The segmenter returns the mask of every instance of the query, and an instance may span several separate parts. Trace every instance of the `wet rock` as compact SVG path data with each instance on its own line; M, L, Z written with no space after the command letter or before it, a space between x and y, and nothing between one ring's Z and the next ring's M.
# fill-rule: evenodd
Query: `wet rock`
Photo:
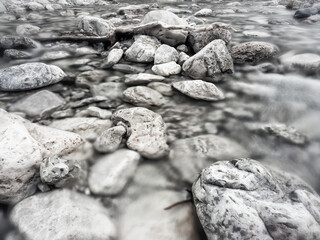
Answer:
M67 238L71 236L76 239L99 240L111 240L116 238L116 229L109 216L110 214L108 210L99 202L87 196L65 189L61 190L57 190L45 193L38 194L32 197L26 199L15 206L10 216L12 221L23 235L28 239L43 240L45 232L47 239L56 240ZM70 224L70 219L72 219L72 224ZM48 226L50 226L50 231L48 230Z
M147 87L151 88L157 91L163 95L166 96L173 96L173 93L172 86L169 84L157 82L152 82L147 85Z
M300 9L295 12L294 17L295 18L307 18L311 16L319 13L319 10L316 8L303 8L305 9Z
M146 73L140 73L138 74L129 74L125 75L125 84L128 85L136 85L145 84L153 82L163 81L165 78L165 77L157 75Z
M264 42L245 42L247 43L242 43L235 46L231 48L231 54L233 59L235 63L244 63L246 62L255 64L261 61L269 59L275 56L279 51L278 47L270 43Z
M92 85L91 88L91 92L93 96L103 96L108 98L104 101L99 104L99 106L104 107L114 107L118 106L123 103L121 99L122 99L123 95L123 91L126 89L126 85L124 83L110 82L105 82L107 83L102 83L98 85Z
M320 55L315 54L311 53L305 53L303 54L298 54L294 55L290 54L285 54L284 56L280 57L280 59L283 64L286 71L294 72L298 71L302 71L306 74L315 74L320 73Z
M17 102L10 106L9 110L12 112L16 111L17 112L22 112L27 114L27 116L34 117L36 117L43 116L45 112L52 111L52 112L56 109L61 106L65 103L63 99L58 95L54 93L47 90L43 90L28 96L21 99Z
M28 52L14 49L7 49L3 52L4 56L5 56L12 59L27 59L32 57L32 54Z
M161 76L167 76L179 74L181 71L181 66L175 62L173 61L171 61L171 62L159 64L152 67L152 71L156 74L160 75Z
M194 16L199 17L204 17L213 16L213 11L211 9L205 8L203 9L202 9L198 11L195 13L194 12Z
M26 4L26 8L29 10L35 11L44 10L45 8L43 4L36 2L31 2Z
M207 167L214 162L224 160L228 160L232 159L236 157L244 157L246 154L245 149L237 143L227 138L221 136L213 135L201 135L199 136L177 140L172 143L170 152L169 157L169 162L171 166L175 169L181 178L181 180L189 183L194 181L199 173L203 168Z
M243 35L247 37L251 37L266 38L271 37L271 35L269 33L261 31L249 30L245 31L243 31Z
M161 106L165 104L165 100L162 95L158 92L150 88L143 86L138 86L134 87L131 87L126 89L123 93L123 100L127 102L129 102L137 106L143 106L147 107L154 106Z
M126 123L131 133L128 132L129 137L127 141L127 146L131 149L139 152L143 156L147 158L152 159L160 158L167 155L169 147L166 143L166 126L162 118L159 114L155 113L152 111L142 107L136 107L132 108L119 110L114 113L113 117L115 124L121 122Z
M51 11L61 10L64 8L59 4L46 4L45 6L46 10Z
M127 64L114 64L112 68L117 71L127 74L136 74L140 73L145 72L145 68L137 66L135 66Z
M102 119L110 119L112 115L112 112L104 109L99 108L94 106L89 106L87 110L88 116L96 117Z
M123 55L124 51L121 49L112 49L109 53L106 60L101 66L103 68L109 68L113 66L113 65L118 63L121 59Z
M33 89L53 84L58 82L62 80L66 76L64 72L59 67L52 65L47 65L43 63L27 63L2 69L0 69L0 76L1 80L0 85L0 90L7 91L15 91Z
M0 50L1 48L6 49L19 49L19 48L23 49L30 48L34 48L36 47L36 43L31 39L26 37L18 36L14 36L6 35L8 36L4 36L0 37Z
M95 164L91 167L88 181L90 189L92 192L98 195L110 196L119 194L122 191L134 174L138 165L140 158L140 154L134 151L126 149L121 149L111 154L106 155L98 160Z
M51 61L55 60L64 59L69 57L72 55L69 52L65 51L52 51L50 52L45 52L40 58L41 61Z
M93 85L96 84L100 83L107 75L105 71L101 70L93 70L91 71L86 71L81 73L76 77L76 81L75 82L77 86L84 87L88 88Z
M298 178L279 171L269 169L256 161L249 159L239 159L231 161L224 161L218 162L203 170L198 178L193 185L192 190L197 213L208 239L271 239L277 240L284 239L316 239L320 232L319 218L320 198L310 187Z
M74 116L74 112L73 110L69 108L69 109L62 110L53 112L51 115L52 118L57 119L63 118L72 117Z
M96 140L94 144L94 148L99 152L105 153L112 152L116 151L120 146L122 142L123 138L126 133L126 128L120 125L121 126L116 126L108 129L103 132Z
M224 94L212 83L207 82L200 80L188 80L186 81L181 81L173 83L172 86L179 91L184 94L192 98L197 99L209 101L218 101L224 99Z
M85 98L79 101L77 101L69 103L69 106L72 108L77 108L85 106L90 104L95 103L103 102L107 100L107 97L101 96L95 96L93 97Z
M22 35L26 36L33 35L39 33L40 29L39 27L29 24L23 24L18 26L17 25L16 32L18 35Z
M110 38L110 41L114 36L115 32L115 28L113 24L109 21L98 17L88 16L84 16L80 21L78 25L78 28L83 31L90 34L96 34L100 36L104 36L105 37Z
M149 4L140 4L136 5L131 5L119 8L117 11L118 14L121 15L136 15L145 13L150 7Z
M155 27L145 32L149 35L154 36L162 42L162 43L167 44L171 46L174 46L185 43L188 35L188 31L182 30L171 30L158 26L160 27ZM144 24L155 22L160 22L165 25L174 26L188 26L188 23L183 19L178 17L178 16L171 12L163 10L153 10L155 11L151 11L145 15L141 23Z
M177 62L179 58L179 55L176 49L168 45L164 44L163 44L156 50L154 58L154 64L158 64L167 63L172 61Z
M133 44L131 46L125 53L125 59L128 61L136 62L140 62L144 63L153 62L154 60L155 53L157 49L161 44L160 43L156 38L148 36L143 35L139 35L134 38L135 40Z
M211 80L217 80L217 74L228 72L233 72L233 62L230 54L223 40L218 39L211 42L205 47L196 54L184 62L183 66L183 70L191 77L195 79L199 79L204 80L206 79Z
M180 52L179 54L179 58L178 63L179 65L183 65L185 61L187 61L190 57L190 56L183 52Z
M7 12L7 9L1 1L0 3L0 13L4 13Z
M54 120L50 125L50 127L66 131L73 132L78 134L87 140L95 140L100 134L102 132L107 129L111 127L112 123L109 119L104 120L96 118L73 117L75 118L67 118L59 120Z

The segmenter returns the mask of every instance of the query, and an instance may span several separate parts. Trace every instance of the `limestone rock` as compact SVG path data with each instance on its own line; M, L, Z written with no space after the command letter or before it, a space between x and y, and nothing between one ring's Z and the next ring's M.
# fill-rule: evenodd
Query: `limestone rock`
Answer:
M131 87L126 89L123 93L123 100L127 102L129 102L137 106L146 106L144 107L153 106L159 106L157 107L164 105L166 101L160 93L150 88L143 86L138 86L134 87Z
M94 148L99 152L105 153L109 152L113 152L117 150L120 146L124 136L126 133L126 128L120 125L121 126L116 126L108 129L103 132L102 133L96 140L94 144Z
M171 61L171 62L159 64L152 67L152 71L156 74L163 76L167 76L179 74L181 71L181 66L175 62L173 61Z
M177 62L179 58L179 54L177 50L169 45L163 44L156 50L154 58L154 64L158 64L167 63L172 61Z

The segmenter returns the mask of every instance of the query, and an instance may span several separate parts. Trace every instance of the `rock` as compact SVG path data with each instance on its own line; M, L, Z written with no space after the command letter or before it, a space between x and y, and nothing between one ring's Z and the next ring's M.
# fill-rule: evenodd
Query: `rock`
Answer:
M57 119L63 118L72 117L74 116L74 112L73 110L69 108L69 109L62 110L58 111L56 111L53 113L51 115L52 118Z
M169 84L157 82L152 82L147 85L147 87L151 88L157 91L163 95L166 96L173 96L173 91L171 85Z
M100 159L91 167L88 181L90 189L94 194L106 196L111 196L119 194L122 191L134 174L138 165L140 159L140 155L136 152L131 150L125 149L121 149L113 153L105 156Z
M319 10L317 8L313 8L313 7L311 8L306 8L297 10L294 15L294 18L307 18L311 16L319 13Z
M112 123L109 119L104 120L96 118L93 118L75 117L73 118L67 118L59 120L54 120L50 125L50 127L66 131L73 132L78 134L87 140L92 141L94 141L100 134L102 132L107 129L111 127Z
M167 76L179 74L181 71L181 66L175 62L173 61L171 61L171 62L159 64L152 67L152 71L156 74L163 76Z
M121 49L112 49L109 53L107 57L107 60L100 66L103 68L109 68L113 66L113 65L118 63L121 59L123 55L124 51Z
M272 239L276 240L285 239L316 239L320 232L319 218L320 202L319 196L306 184L298 178L279 171L271 170L254 160L248 159L238 159L231 161L224 161L218 162L203 170L198 178L193 185L192 190L197 213L200 221L209 240L218 239Z
M174 46L185 43L188 35L188 31L182 30L171 30L166 28L160 27L155 27L145 32L149 35L154 36L162 42L162 43L167 44L171 46ZM184 19L178 17L178 16L171 12L163 10L153 10L155 11L151 11L145 15L141 23L144 24L155 22L159 22L165 25L174 26L180 26L184 27L189 25L188 24Z
M36 190L36 184L40 181L39 170L41 161L45 158L55 156L64 158L68 160L74 160L72 154L81 153L82 155L78 160L85 161L87 156L83 151L84 141L79 135L72 133L58 130L47 127L34 124L16 115L8 113L0 109L0 130L1 134L0 145L0 153L2 161L0 161L0 203L15 203L33 194Z
M134 38L135 40L133 44L131 46L125 53L125 59L128 61L136 62L140 62L144 63L153 62L156 50L161 45L159 41L154 37L147 36L143 35L139 35Z
M63 99L58 95L54 93L47 90L43 90L23 98L11 105L9 109L12 112L16 111L17 112L22 112L27 114L27 116L33 117L37 117L44 116L44 113L49 111L53 112L56 109L61 106L65 103Z
M213 11L211 9L205 8L203 9L202 9L198 11L195 13L194 14L195 17L204 17L213 16Z
M125 84L128 85L136 85L145 84L153 82L163 81L165 78L165 77L157 75L146 73L140 73L138 74L129 74L125 75Z
M69 238L92 240L111 240L116 238L116 229L109 216L109 211L99 202L87 196L65 189L61 190L57 190L45 193L41 193L26 199L15 206L10 215L12 221L23 235L28 239L40 240L44 240L44 233L46 239L57 240Z
M51 11L61 10L64 8L59 4L46 4L45 6L46 10Z
M120 125L121 126L116 126L108 129L103 132L102 133L96 140L94 144L94 148L99 152L105 153L112 152L116 151L120 146L122 142L123 138L126 133L126 128Z
M243 35L247 37L251 37L266 38L271 37L271 35L269 33L260 31L250 30L245 30L247 31L243 31Z
M233 72L233 62L230 54L223 40L218 39L211 42L205 47L193 56L186 60L182 67L185 72L191 77L195 79L199 79L203 80L207 79L212 80L217 80L217 74L228 72Z
M7 12L7 8L5 6L1 1L0 4L0 13L4 13Z
M29 2L31 3L27 3L26 8L29 10L36 11L43 10L45 9L44 5L40 4L42 3L34 2Z
M96 117L102 119L110 119L112 115L112 112L107 110L102 109L94 106L89 106L87 110L88 116Z
M158 107L164 105L166 101L160 93L150 88L143 86L137 86L135 87L130 87L126 89L123 93L123 100L127 102L129 102L137 106L146 106L144 107L156 106Z
M117 14L122 15L136 15L146 13L144 12L150 8L149 4L139 4L137 5L131 5L119 8L117 11Z
M78 28L83 31L90 34L95 34L97 35L106 37L113 41L113 40L115 33L115 26L109 21L98 17L88 16L84 16L80 21L78 25Z
M0 37L0 49L16 49L20 48L23 49L30 48L34 48L36 47L36 43L31 39L26 37L18 36L14 36L6 35L8 36L4 36Z
M202 49L208 44L214 40L219 39L223 40L228 45L231 40L231 34L229 30L222 28L212 28L214 29L206 30L198 30L189 32L189 35L187 41L190 46L191 46L195 53L199 52Z
M275 56L279 51L278 47L270 43L264 42L245 42L247 43L242 43L235 46L231 48L231 54L234 61L234 63L244 63L246 62L255 64L261 61L269 59Z
M183 65L185 62L186 61L190 58L190 56L183 52L180 52L179 54L179 58L178 63L179 65Z
M14 49L7 49L3 52L4 56L5 56L11 59L27 59L32 57L32 54L28 52Z
M173 83L172 86L179 91L184 94L192 98L197 99L209 101L218 101L224 99L224 94L212 83L207 82L200 80L188 80L186 81L182 81Z
M99 104L99 106L104 107L114 107L118 106L122 104L123 91L126 89L126 85L124 83L112 82L107 82L97 85L92 85L91 88L91 92L93 96L103 96L108 98L109 99Z
M104 101L108 100L107 97L101 96L96 96L94 97L84 98L84 99L77 101L69 103L69 106L72 108L77 108L81 107L94 103L104 102Z
M38 88L49 85L54 84L62 80L66 75L59 67L53 65L49 65L42 63L38 63L27 63L23 64L2 69L0 69L0 76L1 80L0 85L0 90L5 91L13 91L26 90Z
M121 72L127 74L136 74L141 73L145 71L145 68L140 67L127 64L116 64L112 66L113 70Z
M166 143L166 126L162 118L159 114L152 112L152 111L142 107L133 107L135 108L123 109L119 110L113 114L114 124L121 122L125 123L130 130L128 130L132 133L126 132L129 136L127 143L128 148L139 152L143 156L147 158L152 159L160 158L168 154L169 147Z
M168 45L164 44L163 44L156 50L154 58L154 64L158 64L167 63L172 61L177 62L179 58L179 54L176 49Z
M315 54L311 53L305 53L303 54L298 54L294 55L290 54L286 54L280 58L281 61L284 66L285 70L288 71L292 72L301 71L305 73L306 74L315 74L320 73L320 55Z
M16 33L19 35L30 36L28 35L33 35L39 33L40 29L39 27L29 24L21 24L23 25L18 25L16 29Z
M169 156L169 163L174 169L178 174L182 181L190 183L194 181L199 173L203 168L207 167L214 162L224 160L228 160L232 159L236 157L244 157L246 153L245 149L237 143L227 138L221 136L213 135L201 135L199 136L177 140L172 143Z
M104 80L104 79L107 75L105 71L101 70L93 70L91 71L86 71L81 73L76 77L76 81L75 82L77 86L89 88L91 86L99 83Z
M41 61L51 61L55 60L64 59L72 56L69 52L65 51L54 51L50 52L45 52L40 58Z

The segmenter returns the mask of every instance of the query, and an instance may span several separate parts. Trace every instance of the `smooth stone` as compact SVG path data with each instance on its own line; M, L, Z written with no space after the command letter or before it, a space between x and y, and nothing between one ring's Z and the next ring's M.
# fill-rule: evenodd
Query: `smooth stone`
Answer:
M7 49L3 52L4 56L5 56L11 59L27 59L32 57L32 54L28 52L14 49Z
M108 129L103 132L102 133L96 140L94 144L94 148L99 152L103 153L107 153L116 151L120 146L122 142L123 138L126 133L126 129L125 127L120 125L121 126L116 126Z
M163 157L168 154L169 147L166 142L166 126L160 114L155 113L152 111L142 107L135 107L133 108L123 109L116 111L113 115L113 119L115 124L122 122L127 125L129 132L127 131L128 136L127 144L128 148L139 152L143 156L150 159L155 159Z
M1 80L0 85L0 90L5 91L16 91L33 89L42 87L60 82L66 75L63 70L58 67L53 65L49 65L42 63L26 63L24 64L18 65L2 69L0 69L0 76Z
M118 64L120 63L113 65L112 69L116 71L117 71L127 74L136 74L145 72L145 68L131 65L127 64Z
M138 74L129 74L125 75L125 84L128 85L134 85L147 84L147 83L163 81L165 78L165 77L157 75L146 73L140 73Z
M74 112L73 109L68 108L68 109L56 111L51 114L51 117L55 119L59 119L64 118L72 117L74 116Z
M5 5L1 2L0 3L0 13L4 13L7 12L7 9Z
M51 61L55 60L64 59L72 56L69 52L65 51L54 51L50 52L45 52L40 58L41 61Z
M297 177L288 174L283 171L273 170L252 159L237 159L230 161L220 161L203 170L200 175L194 183L192 189L194 201L199 219L207 236L208 240L223 239L262 239L269 240L292 239L316 239L320 232L320 197L305 183Z
M175 62L173 61L171 61L171 62L159 64L152 67L152 71L156 74L160 75L161 76L167 77L167 76L179 74L181 71L181 66Z
M131 46L124 54L127 61L136 62L146 63L153 62L154 60L155 53L157 49L161 44L155 37L152 37L144 35L139 35L134 37L135 41L134 42Z
M121 49L112 49L109 53L105 62L102 63L101 68L109 68L113 66L113 65L118 63L121 59L124 53L125 52Z
M203 9L202 9L198 11L195 13L194 14L195 17L206 17L211 16L213 15L213 11L211 9L205 8Z
M177 62L179 58L179 54L176 49L168 45L164 44L163 44L156 50L154 58L154 64L158 64L167 63L172 61Z
M313 74L320 73L320 55L315 54L311 53L305 53L303 54L292 55L290 53L288 56L284 55L285 56L280 57L280 59L285 68L286 71L293 71L293 72L297 71L301 71L305 73L306 74Z
M271 35L269 33L260 31L250 30L246 30L248 31L243 31L243 35L247 37L251 37L266 38L271 37Z
M184 44L180 44L182 45L178 45L176 48L177 51L181 52L188 53L189 51L188 47Z
M69 106L72 108L77 108L85 106L93 103L97 103L106 101L109 98L102 96L95 96L93 97L85 98L81 100L69 103Z
M89 16L85 16L79 21L78 28L83 31L87 33L94 34L101 36L107 37L111 40L114 36L116 27L109 21L98 17Z
M82 194L65 189L60 190L56 190L45 193L41 193L26 199L17 204L13 209L10 215L12 222L27 239L40 240L47 239L54 240L58 240L71 238L75 239L98 240L109 240L116 239L117 235L116 228L111 220L109 211L98 201Z
M29 2L31 3L27 3L26 8L29 10L35 11L44 10L45 8L46 7L42 4L37 2Z
M313 15L315 15L319 13L320 11L319 9L312 7L310 8L306 8L297 10L294 15L294 18L307 18Z
M163 95L166 96L173 96L174 94L172 88L173 87L169 84L160 82L152 82L148 84L147 87L151 88L157 91Z
M126 149L121 149L113 153L106 155L98 160L90 169L88 181L90 189L94 194L106 196L113 196L118 194L122 192L125 187L133 176L136 170L139 163L140 158L140 154L134 151Z
M26 113L28 117L36 117L43 116L43 113L47 111L53 111L64 104L66 102L60 96L54 93L47 90L43 90L23 98L13 104L9 107L10 112L14 112L14 111Z
M89 116L96 117L102 119L110 119L112 115L112 112L104 109L99 108L94 106L91 106L87 108L88 117Z
M77 86L89 88L91 86L99 83L103 81L107 75L107 74L105 71L101 70L93 70L91 71L87 71L83 72L78 75L77 76L75 82Z
M46 4L45 6L46 10L51 11L62 10L63 9L62 5L58 4Z
M185 81L181 81L173 83L172 86L179 91L184 94L192 98L197 99L209 101L216 101L223 100L224 98L224 94L212 83L207 82L200 80L189 80Z
M164 105L166 101L160 93L150 88L143 86L136 86L134 87L130 87L126 89L123 93L123 100L127 102L131 103L137 106L147 107L154 106L160 107L160 106Z
M197 53L193 56L186 60L182 68L191 78L205 80L207 79L212 81L217 80L217 74L229 72L233 73L233 63L232 58L223 40L218 39L211 42Z
M92 85L91 88L91 92L93 96L103 96L109 98L103 102L100 103L99 106L104 107L115 107L120 105L123 103L121 99L123 98L123 92L126 88L126 86L124 83L112 82L107 82L96 85Z
M23 35L27 36L36 34L40 32L40 28L36 26L29 24L20 24L22 25L18 25L16 29L16 33L19 35Z
M31 48L36 48L36 43L31 39L27 37L18 36L14 36L6 35L8 36L4 36L0 37L0 50L1 48L6 49L15 49L20 48L24 49Z
M261 42L255 41L257 42L249 42L238 44L231 48L231 54L234 61L234 63L238 63L241 64L246 62L255 64L261 61L269 59L275 56L279 51L278 47L273 44L265 42Z
M123 7L121 7L117 10L117 14L122 15L135 15L142 14L150 8L149 4L138 4L136 5L131 5Z

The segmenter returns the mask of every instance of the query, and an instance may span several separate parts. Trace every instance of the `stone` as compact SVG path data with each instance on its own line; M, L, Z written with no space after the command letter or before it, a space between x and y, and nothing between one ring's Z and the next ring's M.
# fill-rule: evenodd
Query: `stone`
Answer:
M145 70L146 69L138 66L135 66L127 64L116 64L114 65L113 65L112 69L116 71L117 71L127 74L134 74L143 73Z
M171 62L159 64L152 67L152 71L156 74L160 75L161 76L167 76L179 74L181 71L181 66L175 62L173 61L171 61Z
M122 142L123 138L126 133L126 128L120 125L121 126L116 126L108 129L103 132L102 133L96 140L94 144L94 148L99 152L103 153L107 153L116 151L120 146Z
M181 81L173 83L172 86L179 91L184 94L192 98L197 99L208 101L216 101L223 100L224 98L224 94L212 83L207 82L200 80L189 80L185 81Z
M104 79L107 75L105 71L101 70L93 70L91 71L86 71L79 74L76 78L75 82L77 86L89 88L91 86L95 84L97 84L104 80Z
M94 106L89 106L87 110L88 116L96 117L102 119L110 119L112 115L112 112L104 109L99 108Z
M122 109L117 111L113 114L114 124L121 122L125 124L129 130L127 132L128 137L127 144L128 148L134 150L138 152L143 156L150 159L155 159L163 157L167 155L169 148L166 142L166 126L162 118L159 114L155 113L152 111L142 107L133 107L135 108Z
M94 194L106 196L113 196L118 194L122 192L125 187L133 176L136 170L139 163L140 158L140 154L134 151L126 149L121 149L113 153L106 155L98 160L90 169L88 181L90 189Z
M19 35L22 35L27 36L36 34L40 32L40 28L36 26L29 24L20 24L22 25L18 25L16 29L16 33Z
M241 64L246 62L255 64L264 60L270 59L271 58L275 56L279 51L278 47L271 43L254 41L255 42L249 42L238 44L231 48L231 54L234 61L234 63L238 63Z
M1 2L0 3L0 13L4 13L7 12L7 9L5 5Z
M76 101L69 103L69 106L72 108L77 108L81 107L94 103L104 102L104 101L108 100L108 98L103 96L95 96L93 97L85 98L81 100L77 101Z
M158 47L161 45L159 41L154 37L152 37L144 35L141 35L134 37L135 41L134 42L131 46L124 54L127 61L137 62L146 63L153 62L154 60L155 53Z
M106 60L101 66L103 68L109 68L113 66L113 65L118 63L121 59L123 55L124 51L121 49L112 49L109 53Z
M17 204L12 211L10 217L13 223L26 238L26 239L43 240L45 235L47 239L56 240L70 238L92 240L109 240L116 239L117 235L115 226L111 220L109 211L98 201L82 194L65 189L60 190L56 190L45 193L41 193L26 199Z
M212 81L217 80L217 74L233 72L233 62L230 54L223 40L218 39L211 42L205 47L197 53L184 62L182 68L191 78L205 80L207 79Z
M7 49L3 52L4 56L5 56L11 59L27 59L32 57L32 54L28 52L14 49Z
M44 116L45 113L49 111L53 112L55 110L64 104L65 102L60 96L54 93L47 90L42 90L19 100L13 104L9 107L10 112L21 112L26 113L27 116L32 117L37 117Z
M189 138L181 139L174 141L171 146L169 157L169 163L177 173L179 177L183 181L190 183L194 181L202 169L209 166L214 162L224 160L230 160L236 157L246 157L246 152L244 148L237 143L229 139L222 136L208 134Z
M68 109L56 111L51 114L51 117L55 119L59 119L63 118L72 117L74 116L74 112L73 109L68 108Z
M126 88L126 86L124 83L112 82L105 82L100 84L91 86L91 92L93 96L103 96L109 98L105 101L100 103L99 106L104 107L115 107L120 105L123 103L121 99L123 98L123 92Z
M156 50L154 58L154 64L158 64L167 63L172 61L177 62L179 58L179 54L177 50L169 45L163 44Z
M163 81L165 78L165 77L157 75L146 73L140 73L138 74L129 74L125 75L125 84L128 85L134 85L147 84L147 83Z
M107 129L111 127L112 123L109 119L105 119L105 120L92 117L88 118L82 117L75 117L73 118L67 118L59 120L54 120L50 125L50 127L62 130L76 133L83 137L85 139L90 141L94 141L100 134L102 132Z
M306 74L315 74L320 73L320 55L315 54L311 53L304 53L302 54L298 54L294 55L290 54L286 54L280 57L280 59L286 71L294 72L299 71L300 71Z
M150 8L149 4L138 4L136 5L131 5L123 7L121 7L117 10L117 14L122 15L136 15L146 13L144 12Z
M163 95L164 96L173 96L173 93L172 86L169 84L158 82L152 82L147 85L147 87L151 88L157 91Z
M7 35L5 36L0 37L0 49L15 49L22 48L20 49L34 48L36 47L36 43L31 39L27 37Z
M194 14L195 17L204 17L213 16L213 11L211 9L205 8L203 9L202 9L198 11L195 13Z
M130 87L126 89L123 93L123 100L127 102L129 102L137 106L142 106L146 107L155 106L159 107L165 104L166 101L160 93L150 88L143 86L136 86L134 87Z
M63 70L56 66L52 65L46 65L48 64L33 62L35 63L27 63L6 68L0 70L0 76L1 80L0 85L0 90L5 91L16 91L33 89L42 87L57 83L61 81L66 75Z
M251 159L237 159L230 161L220 161L203 170L200 175L194 183L192 189L194 201L199 219L209 240L218 239L264 239L268 240L293 239L316 239L320 232L319 214L320 206L320 198L308 185L298 178L281 171L272 170Z
M65 51L52 51L48 52L45 52L40 58L41 61L52 61L62 59L64 59L72 56L69 52Z
M72 154L80 153L82 156L77 156L79 161L85 161L87 156L83 151L84 141L79 135L35 124L15 115L0 109L0 130L1 134L0 145L0 153L1 157L0 166L0 203L15 203L33 194L36 190L37 183L40 182L39 170L41 162L44 158L56 156L69 160L74 160Z
M266 38L271 37L271 35L269 33L261 31L249 30L245 30L247 31L243 31L243 35L247 37L251 37Z
M158 26L160 27L155 27L148 30L146 32L147 35L155 36L158 39L163 43L172 46L176 46L180 44L184 44L186 41L188 35L188 31L184 30L172 30L165 28ZM183 19L178 17L178 16L171 12L164 10L155 10L147 13L144 17L141 23L146 24L155 22L159 22L164 25L171 26L176 26L187 27L188 23Z
M80 21L77 27L87 33L94 34L101 36L103 36L110 39L114 38L115 32L115 26L109 21L98 17L88 16L84 16Z
M316 8L313 7L309 8L305 8L297 10L294 15L294 18L307 18L311 16L319 13L320 11Z
M179 53L179 57L178 64L182 66L183 66L183 65L185 62L186 61L191 57L187 54L183 52L181 52Z
M34 2L29 2L31 3L27 3L26 8L29 10L36 11L43 10L45 9L44 5L40 4L42 3Z

